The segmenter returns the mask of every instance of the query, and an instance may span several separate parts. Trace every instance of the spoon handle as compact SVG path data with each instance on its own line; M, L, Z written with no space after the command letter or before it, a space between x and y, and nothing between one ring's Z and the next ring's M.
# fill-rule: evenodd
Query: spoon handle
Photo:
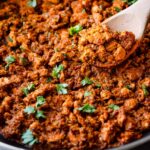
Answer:
M149 18L150 12L150 0L138 0L135 4L128 8L131 10L128 10L136 15L134 16L138 16L138 18L140 18L141 33L143 33L146 25Z
M139 16L139 18L141 18L143 20L148 20L148 18L150 14L150 0L138 0L135 4L130 7L133 9L134 13L138 14L136 15Z

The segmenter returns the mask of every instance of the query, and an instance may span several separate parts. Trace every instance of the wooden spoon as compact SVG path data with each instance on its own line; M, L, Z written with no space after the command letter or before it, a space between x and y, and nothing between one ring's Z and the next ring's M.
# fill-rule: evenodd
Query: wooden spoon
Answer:
M112 64L102 64L98 67L105 67L107 68L115 66L121 63L127 59L131 54L133 54L138 47L141 40L143 36L145 29L150 13L150 0L138 0L136 3L126 9L115 15L109 18L102 23L102 25L106 25L107 26L113 31L128 31L132 32L135 36L136 42L135 44L125 58L122 60Z

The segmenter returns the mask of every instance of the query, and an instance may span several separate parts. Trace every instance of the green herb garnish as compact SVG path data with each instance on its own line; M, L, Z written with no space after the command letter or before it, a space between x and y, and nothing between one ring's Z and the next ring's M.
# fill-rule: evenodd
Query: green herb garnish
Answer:
M28 6L35 8L37 5L37 0L28 0L28 4L27 2Z
M144 96L148 96L149 94L149 92L146 86L147 85L142 84L142 89L144 93Z
M35 89L35 85L32 83L31 82L28 86L22 89L23 93L27 96L29 93Z
M13 40L9 35L8 38L9 42L13 42Z
M83 86L92 84L93 82L87 77L85 77L81 82L81 83Z
M84 96L85 97L90 96L92 93L88 91L85 91Z
M70 27L69 30L69 34L72 36L75 34L79 33L83 28L80 24L77 25L73 27Z
M136 0L123 0L121 1L128 3L126 4L131 5L135 3L136 2L138 1Z
M53 78L59 78L60 76L60 72L64 69L63 65L60 64L59 66L55 66L52 71L52 74L51 74Z
M117 12L120 12L122 10L118 7L114 7Z
M30 91L35 89L35 85L32 83L30 83L27 88L28 88L29 92Z
M22 138L23 142L23 144L29 144L27 145L31 146L38 142L38 141L33 135L30 129L27 129L23 134L21 138Z
M78 108L79 111L89 113L94 113L96 109L95 108L95 107L89 104L86 104L82 107Z
M42 118L45 119L47 117L44 115L44 111L40 110L37 110L36 117L38 119Z
M22 57L21 56L20 60L23 66L26 66L28 64L28 60L26 58Z
M58 94L67 94L68 93L66 87L68 87L68 84L64 83L60 84L57 84L56 87Z
M17 60L12 56L10 55L6 57L5 60L5 62L8 64L4 67L7 69L10 65L11 64L15 62Z
M68 55L65 53L63 53L64 58L67 58Z
M36 112L35 111L34 107L30 106L29 106L25 108L24 111L24 112L28 114L32 114Z
M51 77L48 77L46 81L48 83L52 80Z
M119 106L114 104L111 104L107 107L114 110L118 110L120 107Z
M26 50L25 49L22 45L19 47L21 50L22 51Z
M45 98L42 96L38 96L37 98L36 107L39 107L45 103Z
M101 83L100 85L99 83L95 85L97 88L101 88Z
M131 90L131 86L130 85L127 85L124 87L128 89Z

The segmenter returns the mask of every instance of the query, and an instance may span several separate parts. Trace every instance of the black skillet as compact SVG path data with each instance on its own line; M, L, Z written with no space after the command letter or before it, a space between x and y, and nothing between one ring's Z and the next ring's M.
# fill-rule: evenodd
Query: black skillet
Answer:
M150 131L146 133L145 133L143 137L142 138L132 142L128 144L126 144L116 148L106 149L109 150L129 150L135 148L136 148L141 145L144 145L142 144L149 142L150 144ZM5 139L0 135L0 150L26 150L28 149L23 146L19 144ZM150 150L150 146L149 149ZM145 150L144 148L143 150Z

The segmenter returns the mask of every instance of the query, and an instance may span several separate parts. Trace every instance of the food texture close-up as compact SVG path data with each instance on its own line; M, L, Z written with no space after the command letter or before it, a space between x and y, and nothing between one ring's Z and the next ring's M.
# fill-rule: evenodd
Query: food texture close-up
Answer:
M150 131L150 20L147 24L144 35L139 46L131 56L127 57L136 42L134 33L127 31L116 32L109 29L106 25L100 24L108 18L135 4L138 0L0 0L0 134L6 139L21 144L28 149L39 150L91 150L96 149L100 150L118 147L139 139L146 133ZM117 61L122 63L107 68L107 64L115 64Z

